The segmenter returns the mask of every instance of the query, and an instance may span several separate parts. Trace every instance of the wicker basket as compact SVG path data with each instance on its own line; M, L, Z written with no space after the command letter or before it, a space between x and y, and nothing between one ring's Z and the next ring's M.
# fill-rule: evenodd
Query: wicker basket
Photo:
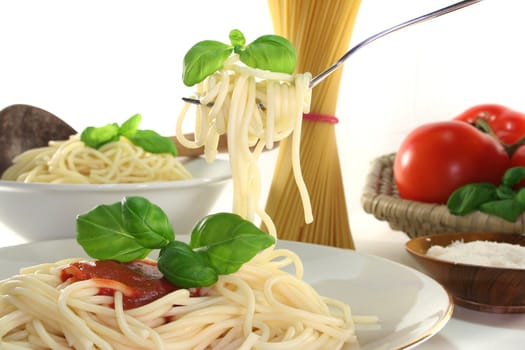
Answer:
M361 199L361 204L366 212L374 215L377 219L387 221L392 229L404 232L412 238L432 233L459 232L473 231L484 232L525 233L524 225L525 219L523 214L514 224L496 216L486 214L478 211L465 216L457 216L450 213L445 205L433 204L400 199L393 177L393 166L395 154L389 154L375 159L372 163Z

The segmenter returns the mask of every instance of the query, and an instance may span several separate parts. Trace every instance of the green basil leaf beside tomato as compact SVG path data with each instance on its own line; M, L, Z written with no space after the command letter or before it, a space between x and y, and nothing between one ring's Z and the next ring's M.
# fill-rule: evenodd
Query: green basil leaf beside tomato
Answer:
M499 200L483 203L480 207L480 211L484 212L488 214L494 215L504 219L510 222L515 222L525 209L525 205L514 199L503 199Z
M137 130L134 134L128 137L128 138L132 143L148 152L156 154L160 154L165 153L173 155L174 157L178 155L177 149L173 141L169 137L165 137L152 130Z
M450 212L456 215L465 215L479 209L482 204L497 198L496 192L497 188L494 184L488 183L477 183L473 184L469 184L461 187L452 193L448 200L447 206Z
M520 183L521 181L525 179L525 166L518 166L516 167L512 167L507 170L503 176L502 180L502 184L507 186L509 187L513 187Z
M160 271L168 281L180 287L186 288L195 287L202 287L211 285L217 281L218 275L216 271L208 265L201 255L192 250L188 244L178 241L173 241L161 249L158 259L158 267Z
M523 187L522 187L518 189L514 198L516 201L520 202L520 203L525 205L525 188Z
M509 186L505 185L502 184L496 188L496 195L498 199L510 199L514 198L515 194L514 190Z
M183 61L183 83L187 86L192 86L202 81L207 77L223 67L225 60L230 56L233 51L233 47L229 45L216 41L210 40L205 40L197 43L185 54Z
M255 68L276 72L281 72L291 74L294 72L297 58L296 49L288 40L283 37L276 35L265 35L258 38L254 41L246 46L243 50L239 52L239 59L248 66Z
M119 131L119 127L117 123L113 123L100 127L88 127L84 129L80 136L81 141L89 147L97 149L106 144L112 142L118 141L120 136Z
M511 157L511 166L514 167L525 167L525 146L521 146L516 148L513 153ZM525 180L522 180L515 186L520 187L525 187Z
M513 223L525 210L525 188L514 189L516 185L522 181L525 174L525 167L514 167L508 169L504 174L500 185L496 186L490 183L476 183L463 186L454 191L447 202L447 207L452 214L459 215L465 215L477 210L502 218Z
M77 234L76 239L90 257L103 260L114 260L122 262L126 262L143 258L147 256L151 250L142 246L133 234L128 231L124 225L122 219L122 204L118 202L111 205L100 205L86 213L77 216L76 225Z
M259 252L275 243L274 238L261 230L251 222L244 219L238 215L229 213L219 213L210 215L202 219L195 227L192 232L190 246L205 258L208 263L220 274L227 274L235 272L246 262L252 258Z
M157 249L163 247L174 240L174 233L173 228L167 216L161 208L142 197L127 197L122 200L122 218L125 229L130 232L140 245L146 248Z

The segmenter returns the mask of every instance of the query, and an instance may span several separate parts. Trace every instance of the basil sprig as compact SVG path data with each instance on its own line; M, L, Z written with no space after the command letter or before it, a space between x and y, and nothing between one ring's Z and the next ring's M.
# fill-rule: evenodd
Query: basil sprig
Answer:
M176 146L169 137L165 137L152 130L140 130L138 127L142 118L140 114L135 114L127 120L120 126L116 123L112 123L101 127L88 127L84 129L80 136L81 140L86 146L97 149L108 143L118 141L121 136L125 137L133 143L148 152L156 154L167 153L177 157L178 152Z
M234 53L238 54L240 61L250 67L276 72L293 73L296 63L297 58L296 50L292 43L282 36L274 35L265 35L246 45L246 41L243 34L240 30L234 29L229 34L230 44L226 44L218 41L210 40L201 41L192 46L184 57L183 64L183 81L185 85L192 86L199 83L222 67L227 59Z
M503 176L501 184L497 186L491 183L478 183L468 184L459 188L452 193L447 202L447 207L452 214L463 216L478 210L482 212L500 217L510 222L515 222L520 215L525 211L525 188L514 189L516 185L525 178L525 167L514 167L507 169Z
M86 213L79 215L76 222L77 230L77 241L91 258L124 262L145 258L154 249L160 249L158 260L158 269L172 284L185 288L208 286L216 282L219 275L232 273L236 271L259 252L275 243L274 238L261 230L252 223L235 214L227 213L220 213L209 215L201 219L192 230L190 244L175 240L174 232L169 220L161 208L142 197L125 197L122 201L109 205L100 205Z

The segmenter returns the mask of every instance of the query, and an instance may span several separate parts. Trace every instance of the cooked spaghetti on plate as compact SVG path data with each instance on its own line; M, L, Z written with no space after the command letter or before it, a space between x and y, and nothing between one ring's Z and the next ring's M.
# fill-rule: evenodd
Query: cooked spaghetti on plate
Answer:
M0 283L0 347L5 350L19 348L54 349L294 349L302 348L337 349L350 342L355 342L354 326L349 306L338 301L321 297L301 277L301 262L290 250L266 250L244 265L234 274L222 276L210 288L174 290L156 300L134 308L126 308L135 289L110 279L96 278L75 282L76 259L31 267ZM281 269L288 264L294 264L296 271L293 275Z

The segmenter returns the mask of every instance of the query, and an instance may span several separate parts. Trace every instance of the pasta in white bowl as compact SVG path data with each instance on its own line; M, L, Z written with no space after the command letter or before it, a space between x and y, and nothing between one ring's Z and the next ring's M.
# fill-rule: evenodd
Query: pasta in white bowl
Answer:
M138 195L143 196L159 204L169 215L177 234L187 234L196 221L208 213L231 179L231 172L228 162L220 159L209 165L203 158L182 159L184 167L193 175L191 179L185 180L116 184L66 184L28 183L0 180L0 194L3 198L0 202L0 221L9 229L28 241L75 237L75 216L103 202L111 202L122 199L125 195Z
M191 179L192 175L183 165L178 158L167 153L151 154L122 136L118 141L106 144L98 149L88 147L80 140L80 135L76 134L63 141L50 141L48 146L29 150L14 158L13 163L2 175L2 180L7 180L30 183L81 184L115 184L186 180Z

